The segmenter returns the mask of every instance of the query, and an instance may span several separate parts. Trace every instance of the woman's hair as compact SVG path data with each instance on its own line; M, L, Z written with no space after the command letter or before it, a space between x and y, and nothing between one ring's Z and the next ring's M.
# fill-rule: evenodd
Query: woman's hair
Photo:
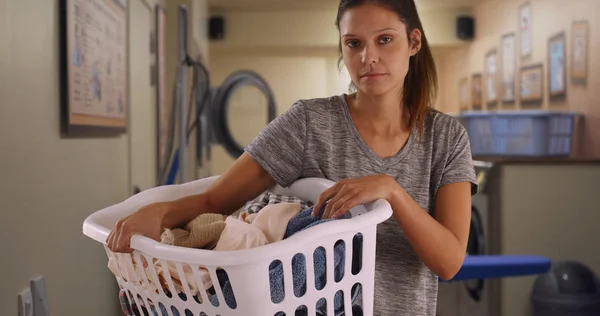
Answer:
M421 48L416 54L410 57L408 72L404 82L402 96L403 104L409 112L409 126L411 130L417 123L420 136L423 131L423 124L425 117L431 109L437 92L437 75L434 60L419 16L415 5L414 0L341 0L339 5L336 23L339 32L339 24L345 12L349 9L360 6L364 4L375 4L386 8L396 13L401 21L406 25L407 36L409 43L411 40L411 33L414 29L418 29L421 33ZM341 39L339 45L340 63L343 61ZM352 82L351 87L356 88L355 84Z

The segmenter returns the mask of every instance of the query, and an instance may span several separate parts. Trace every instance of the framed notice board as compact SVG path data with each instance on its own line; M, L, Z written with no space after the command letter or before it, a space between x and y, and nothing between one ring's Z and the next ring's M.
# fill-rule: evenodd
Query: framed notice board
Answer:
M128 96L127 75L127 0L60 0L61 24L61 81L62 113L61 122L63 134L74 136L93 134L107 135L125 133L127 125Z

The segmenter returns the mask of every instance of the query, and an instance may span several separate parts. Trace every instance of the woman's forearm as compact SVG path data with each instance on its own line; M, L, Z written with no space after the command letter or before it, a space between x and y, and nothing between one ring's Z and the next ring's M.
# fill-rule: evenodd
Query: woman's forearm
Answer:
M181 227L191 221L203 212L209 212L208 197L206 193L188 196L177 200L166 202L161 202L162 209L164 209L164 214L161 221L164 228L169 228L171 229Z
M437 221L425 210L403 189L400 186L392 195L390 202L395 219L404 232L409 242L419 257L427 267L444 280L448 280L454 277L461 267L464 261L465 252L458 239L452 232Z
M161 205L164 210L162 221L163 227L171 228L183 226L201 214L209 212L230 215L245 204L249 200L254 198L264 191L275 184L275 180L257 163L247 154L244 152L228 170L212 183L210 187L204 192L200 194L184 197L174 201L166 202Z

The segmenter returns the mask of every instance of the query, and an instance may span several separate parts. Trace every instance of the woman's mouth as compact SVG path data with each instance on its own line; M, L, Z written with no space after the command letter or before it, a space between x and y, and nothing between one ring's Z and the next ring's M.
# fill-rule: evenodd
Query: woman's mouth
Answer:
M370 80L374 80L383 78L386 74L384 73L368 73L361 75L361 79Z

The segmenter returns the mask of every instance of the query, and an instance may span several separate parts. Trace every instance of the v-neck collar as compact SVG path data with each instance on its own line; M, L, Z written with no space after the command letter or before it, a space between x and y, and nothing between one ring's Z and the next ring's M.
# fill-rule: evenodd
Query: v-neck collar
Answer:
M383 158L378 155L369 147L358 131L349 110L349 105L346 100L347 94L343 94L338 97L347 125L351 133L361 148L372 160L377 162L380 165L384 165L395 164L405 158L412 148L416 132L415 127L411 132L405 145L395 154L389 157Z

